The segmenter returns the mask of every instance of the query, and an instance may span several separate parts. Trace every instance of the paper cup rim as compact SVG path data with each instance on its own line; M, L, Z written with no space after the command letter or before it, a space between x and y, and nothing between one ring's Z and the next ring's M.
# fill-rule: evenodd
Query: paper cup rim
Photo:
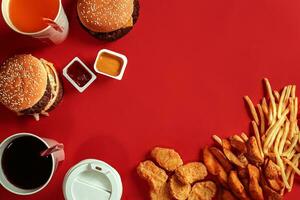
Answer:
M25 32L21 31L15 27L13 23L10 21L8 21L8 19L10 20L9 12L9 8L8 10L6 6L5 8L5 0L2 0L1 8L2 12L2 15L4 20L9 27L16 32L25 35L30 35L28 36L42 34L44 32L50 29L52 27L49 25L43 29L39 31L33 32ZM61 0L57 0L59 1L59 8L56 16L54 20L55 22L58 19L59 15L61 12L62 7L62 3ZM5 17L5 12L7 12L7 17ZM6 1L11 1L9 0L8 0Z

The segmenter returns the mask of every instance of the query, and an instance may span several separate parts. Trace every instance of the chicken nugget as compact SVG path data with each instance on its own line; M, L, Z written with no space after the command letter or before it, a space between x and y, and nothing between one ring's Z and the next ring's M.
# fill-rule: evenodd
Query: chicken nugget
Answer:
M232 170L229 175L228 180L228 184L230 188L235 195L236 196L240 199L243 200L250 200L250 199L247 194L243 185L239 179L236 171Z
M175 172L176 175L179 181L186 184L191 184L197 181L203 180L207 175L207 170L204 164L200 162L193 162L186 164L179 167Z
M230 139L230 143L233 148L237 150L241 153L245 153L247 152L247 148L246 145L243 140L239 140L239 139L235 137L231 137Z
M262 189L259 184L260 176L260 172L258 168L253 165L250 164L246 167L248 168L249 180L249 192L251 197L256 200L264 200L263 192Z
M277 164L275 164L270 158L266 163L264 169L265 169L265 173L264 173L266 177L266 178L271 179L277 179L279 177L280 169Z
M208 171L213 175L217 176L218 179L221 184L225 187L227 187L227 174L225 170L224 169L215 158L208 148L209 147L205 147L203 151L203 159Z
M212 198L216 195L217 189L216 184L212 181L203 181L205 182L200 182L195 184L192 188L192 190L188 198L188 200L209 200L214 199Z
M138 175L143 179L147 181L150 186L151 189L155 191L158 190L160 190L163 185L167 182L168 176L164 170L157 166L151 161L147 160L147 161L142 162L138 165L137 170Z
M247 142L247 157L252 163L256 165L260 165L262 164L264 160L259 149L258 144L255 137L253 136L251 136Z
M179 154L173 149L157 147L155 147L151 152L151 156L159 165L159 166L168 171L172 171L176 170L179 166L183 165L183 162Z
M221 150L215 147L210 147L209 149L211 153L212 153L222 166L226 172L230 172L232 170L232 166L231 164L224 154Z
M223 190L221 193L219 200L238 200L236 198L232 193L227 190Z
M167 183L164 183L159 189L155 190L150 190L150 199L153 200L172 200L172 197L171 197Z
M188 197L191 190L191 185L189 184L184 184L179 181L176 176L177 175L172 175L169 182L170 193L173 198L179 200L186 200Z
M267 185L263 185L263 187L264 195L265 195L267 200L279 200L283 199L283 196L278 193L272 189L268 186Z
M223 148L223 151L228 160L235 165L241 168L245 168L247 164L247 163L241 161L232 151L225 148Z

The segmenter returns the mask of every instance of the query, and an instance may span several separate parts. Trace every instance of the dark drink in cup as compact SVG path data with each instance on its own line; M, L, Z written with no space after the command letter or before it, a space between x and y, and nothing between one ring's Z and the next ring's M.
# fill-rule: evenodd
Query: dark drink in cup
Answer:
M44 157L40 156L41 152L47 149L47 146L40 140L34 137L30 136L22 136L10 142L4 150L1 162L2 167L4 174L9 181L14 185L20 188L25 189L34 189L40 187L46 183L49 179L51 175L53 165L51 155L46 156Z

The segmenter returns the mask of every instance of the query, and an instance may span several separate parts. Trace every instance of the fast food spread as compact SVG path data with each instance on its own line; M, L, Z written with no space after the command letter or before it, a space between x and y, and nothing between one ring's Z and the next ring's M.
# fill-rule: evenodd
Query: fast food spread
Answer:
M300 175L299 161L300 157L300 132L298 124L298 111L299 105L296 93L296 85L288 85L277 90L272 87L268 79L264 77L263 82L264 95L258 102L254 102L249 96L244 96L247 112L250 116L250 130L222 138L216 134L212 135L213 145L205 145L201 151L201 159L185 163L180 155L175 149L155 146L149 153L149 158L139 163L136 169L137 174L148 186L147 197L152 200L278 200L283 199L286 193L292 191L296 175ZM49 112L58 106L64 95L64 90L61 79L53 63L42 58L38 58L29 53L21 53L7 58L0 67L0 103L19 116L33 116L36 121L40 120L42 116L49 116ZM31 133L21 132L9 136L0 143L0 182L6 190L18 195L33 195L46 187L54 175L60 163L65 160L64 145L54 140ZM67 38L69 31L69 22L64 10L61 0L2 0L2 11L3 19L10 28L17 33L39 39L45 44L60 44ZM77 0L74 5L75 16L80 29L84 28L83 33L96 41L112 42L122 38L130 32L136 24L140 13L140 0ZM64 198L68 200L84 200L97 199L120 200L123 192L122 180L117 170L105 162L95 159L85 159L73 166L66 174L62 185ZM85 91L100 75L114 79L122 80L128 60L126 55L107 49L101 49L97 48L93 60L84 60L74 55L62 71L63 77L81 93ZM187 20L181 21L176 18L171 19L177 22L179 28L169 31L168 36L182 30L186 32L181 37L185 38L189 30L194 29L185 25ZM157 34L161 38L166 37L161 33L163 29L159 23L162 19L149 26L153 27L149 32ZM181 57L187 65L192 60ZM166 19L164 26L170 25L170 20ZM165 54L164 59L169 59L169 55ZM165 11L159 15L169 14ZM93 70L89 66L92 62ZM155 73L162 73L158 69ZM171 7L168 2L167 8ZM156 59L154 64L158 63ZM181 71L185 73L190 71Z
M216 135L211 136L216 145L203 147L203 162L192 162L184 165L179 155L175 150L157 147L151 151L151 155L154 161L144 161L151 162L151 167L146 167L150 172L153 167L160 171L160 175L152 170L152 174L142 172L141 167L144 166L142 161L137 170L141 178L145 179L151 186L152 183L151 192L158 190L166 185L166 182L169 186L169 190L162 190L171 194L171 198L164 197L164 199L193 199L198 200L211 199L216 195L218 199L222 200L235 199L247 200L282 199L285 193L291 191L294 183L295 174L300 175L298 166L300 157L299 128L297 123L298 107L298 97L296 97L296 85L290 85L286 86L280 91L273 90L268 79L264 78L264 83L266 94L256 106L248 96L243 97L251 115L250 124L251 126L250 135L244 133L239 134L235 134L227 138L221 138ZM214 177L210 180L205 180L208 174ZM160 183L153 187L153 182Z

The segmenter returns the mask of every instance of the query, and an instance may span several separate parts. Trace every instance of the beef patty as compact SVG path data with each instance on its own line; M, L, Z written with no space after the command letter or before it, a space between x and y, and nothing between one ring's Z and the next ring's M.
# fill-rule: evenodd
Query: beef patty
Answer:
M49 80L48 81L47 85L46 90L43 96L35 105L30 108L21 111L19 112L25 115L28 115L38 113L38 114L42 112L48 104L51 98L51 86ZM59 82L60 86L59 88L59 92L57 97L54 103L51 107L51 108L46 111L49 111L55 108L60 101L62 100L63 94L63 88L60 80Z

